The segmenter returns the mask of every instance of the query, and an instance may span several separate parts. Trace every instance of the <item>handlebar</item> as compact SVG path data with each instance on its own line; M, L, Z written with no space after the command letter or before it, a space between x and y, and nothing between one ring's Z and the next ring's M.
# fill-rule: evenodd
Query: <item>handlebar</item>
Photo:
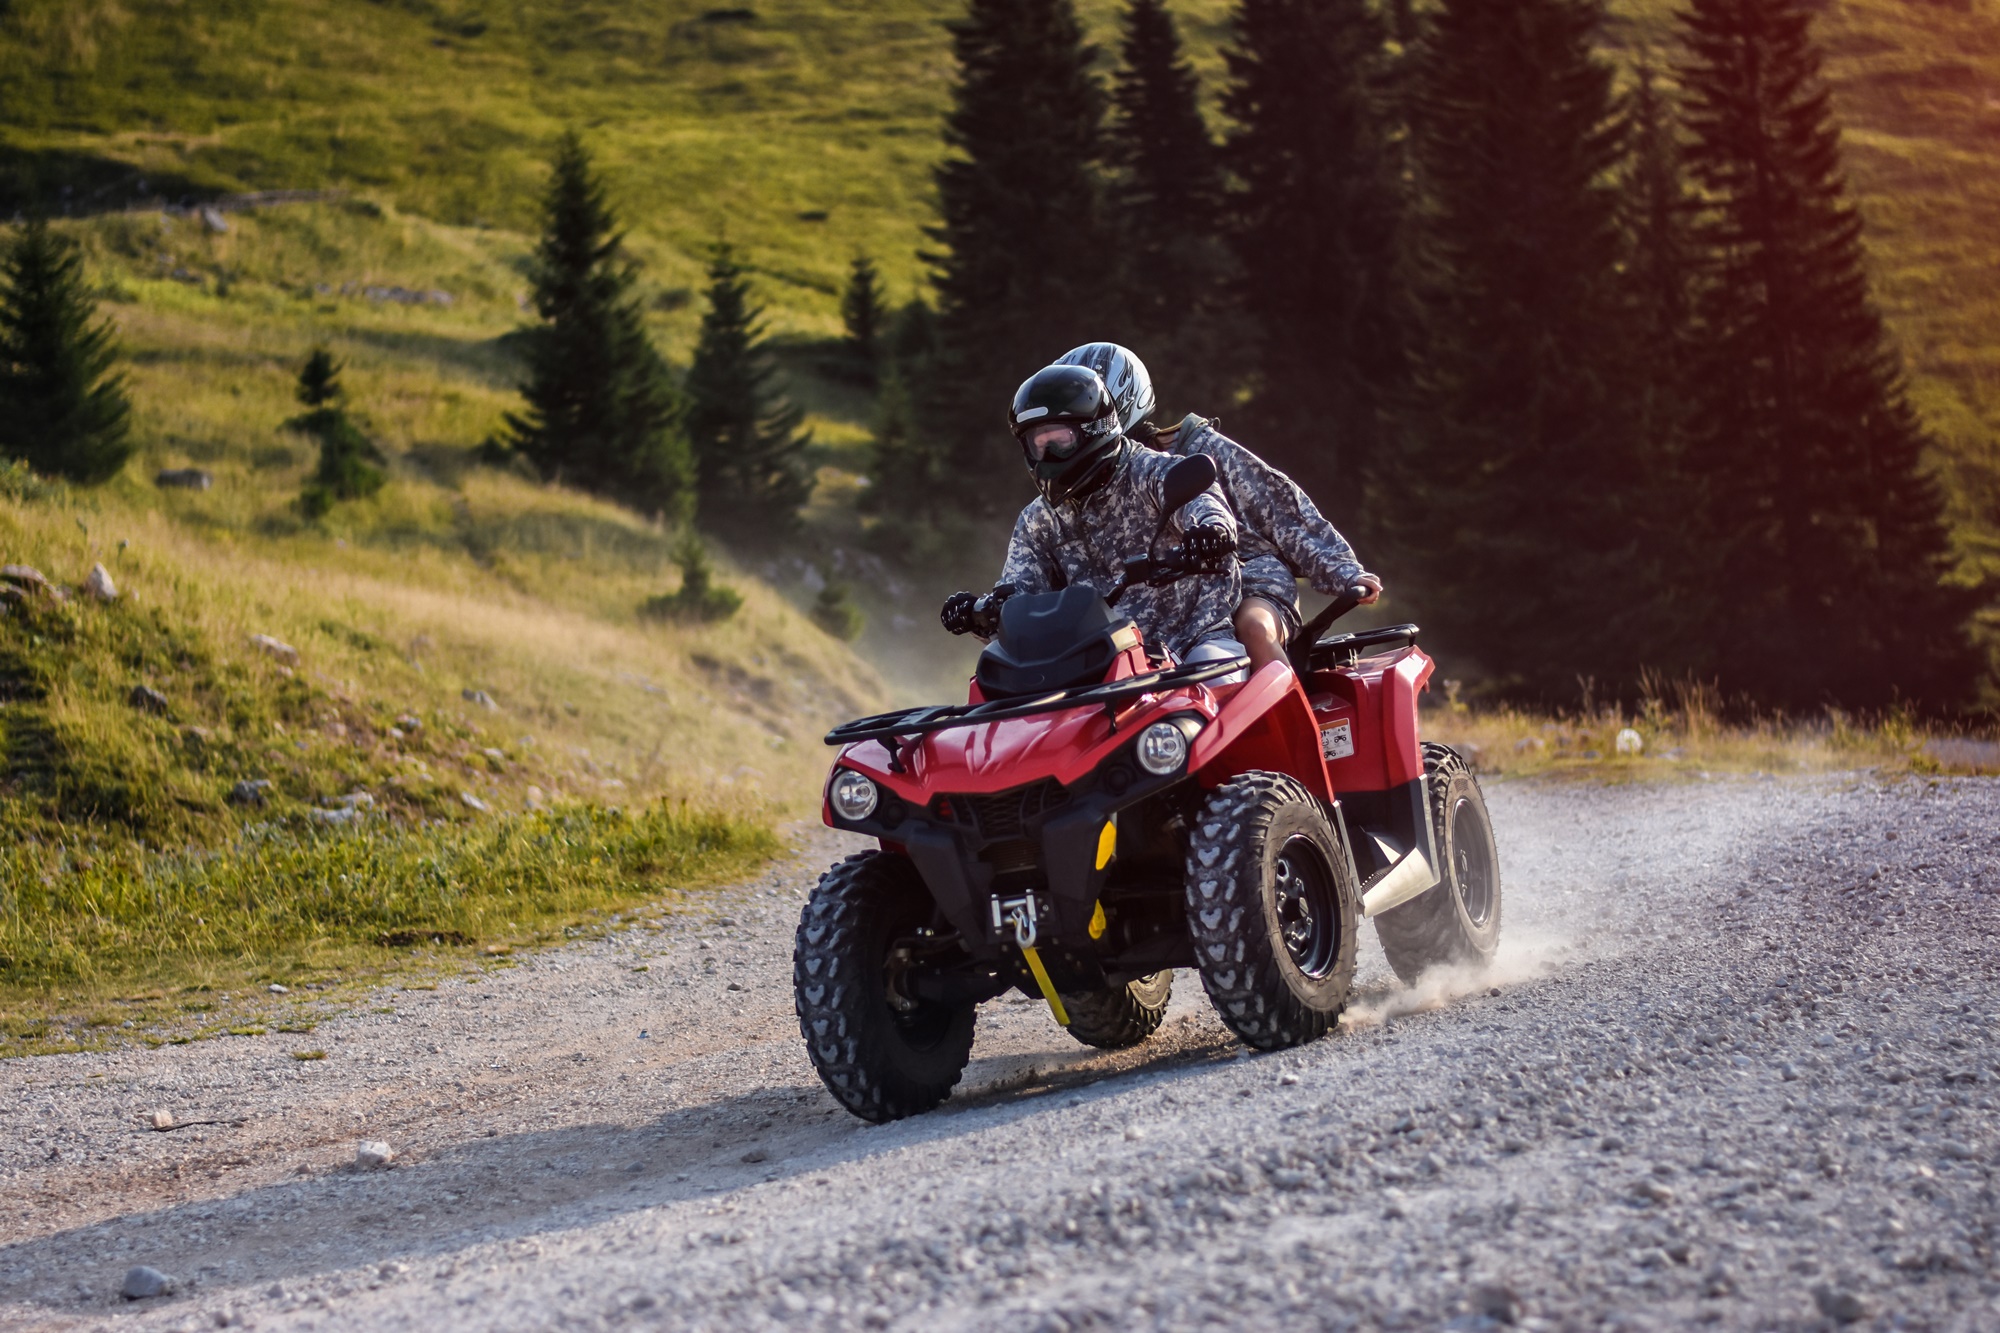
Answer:
M997 634L1000 626L1000 614L1007 597L996 591L981 596L974 602L971 632L983 639L990 639Z
M1165 587L1181 579L1206 573L1203 562L1190 556L1183 550L1161 557L1138 557L1126 560L1119 584L1106 598L1107 605L1115 606L1124 593L1134 586Z

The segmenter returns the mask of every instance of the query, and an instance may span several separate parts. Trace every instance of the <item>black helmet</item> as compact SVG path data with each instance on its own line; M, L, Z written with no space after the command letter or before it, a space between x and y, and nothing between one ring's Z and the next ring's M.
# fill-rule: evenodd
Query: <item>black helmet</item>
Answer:
M1110 476L1121 454L1122 430L1116 406L1099 373L1086 367L1058 364L1039 371L1018 388L1009 413L1009 426L1020 443L1026 463L1045 499L1052 505L1088 494Z

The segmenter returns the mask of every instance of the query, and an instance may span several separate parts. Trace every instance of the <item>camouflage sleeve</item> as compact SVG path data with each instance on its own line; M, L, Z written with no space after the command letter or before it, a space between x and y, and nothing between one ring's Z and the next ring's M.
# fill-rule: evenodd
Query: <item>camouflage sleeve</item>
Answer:
M1323 594L1335 594L1347 589L1364 570L1351 546L1292 479L1241 445L1212 430L1205 432L1199 448L1215 456L1243 526L1267 540L1298 573Z
M1212 486L1187 504L1177 516L1177 528L1182 532L1203 526L1223 528L1234 537L1239 534L1239 524L1218 485Z
M1055 572L1059 568L1056 558L1057 537L1054 519L1043 502L1037 499L1024 508L1016 523L1001 574L995 586L1010 584L1021 594L1038 594L1056 590Z

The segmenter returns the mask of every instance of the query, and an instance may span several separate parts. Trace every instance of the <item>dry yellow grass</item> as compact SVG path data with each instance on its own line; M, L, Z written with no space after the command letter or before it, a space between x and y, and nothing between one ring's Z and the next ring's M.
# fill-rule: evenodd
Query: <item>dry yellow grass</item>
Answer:
M1689 682L1671 686L1657 682L1637 709L1594 704L1560 715L1513 709L1474 709L1457 701L1449 681L1425 702L1423 736L1461 748L1482 773L1506 776L1549 776L1607 782L1674 781L1718 772L1786 774L1871 770L1887 775L2000 774L2000 735L1936 729L1901 713L1861 720L1835 709L1810 718L1764 717L1748 721L1727 719L1713 691ZM1620 752L1621 732L1637 737L1638 747Z

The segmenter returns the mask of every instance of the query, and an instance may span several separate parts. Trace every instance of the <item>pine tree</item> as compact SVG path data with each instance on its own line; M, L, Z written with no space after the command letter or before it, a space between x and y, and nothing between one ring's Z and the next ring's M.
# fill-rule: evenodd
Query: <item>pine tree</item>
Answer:
M285 424L290 428L312 437L318 442L319 463L300 496L299 509L310 520L323 516L339 501L365 498L378 492L386 482L385 460L379 449L349 417L344 409L345 391L338 378L342 368L324 347L315 348L301 368L295 397L309 410Z
M130 408L122 375L113 373L119 354L110 322L94 324L95 306L76 245L52 231L39 217L24 225L0 260L0 454L20 460L36 472L92 485L116 475L132 452L129 431Z
M1109 157L1116 170L1111 193L1120 265L1118 340L1134 348L1147 363L1161 396L1162 421L1177 420L1176 408L1219 410L1240 339L1227 307L1228 257L1222 224L1223 185L1220 155L1200 111L1200 82L1185 57L1173 19L1162 0L1132 0L1123 17L1120 67L1111 92L1115 114L1109 126Z
M1567 698L1580 674L1610 684L1632 677L1648 661L1656 639L1633 505L1644 489L1620 385L1620 240L1616 175L1624 138L1609 67L1594 53L1604 13L1598 0L1445 0L1429 17L1413 72L1413 154L1424 197L1419 256L1423 328L1409 410L1400 512L1416 520L1401 536L1401 558L1421 577L1426 621L1449 648L1481 664L1497 687L1542 698Z
M1702 559L1699 532L1687 519L1701 508L1701 484L1687 457L1696 330L1694 324L1698 254L1692 231L1693 201L1686 184L1679 121L1671 99L1661 92L1651 58L1641 55L1628 105L1629 153L1622 184L1622 225L1625 235L1622 334L1633 446L1646 481L1631 508L1657 620L1657 634L1646 666L1670 676L1697 669L1707 602L1684 578Z
M1963 626L1970 598L1940 586L1947 555L1938 494L1922 467L1927 438L1907 400L1900 364L1869 297L1858 214L1845 194L1839 137L1810 24L1816 6L1801 0L1695 0L1683 16L1690 168L1706 202L1698 233L1708 265L1701 301L1703 336L1694 455L1707 483L1706 529L1715 547L1707 584L1717 591L1714 668L1724 683L1768 703L1807 708L1834 700L1851 706L1883 705L1900 696L1935 705L1954 702L1967 687L1970 668Z
M898 311L886 334L882 377L866 471L870 483L858 507L879 520L868 530L868 543L875 551L912 564L945 561L964 550L950 551L954 515L964 507L948 475L949 448L938 432L921 428L914 387L932 381L939 358L935 314L922 301L912 300Z
M646 509L685 517L692 500L692 469L686 440L679 428L680 400L667 367L647 336L634 288L636 272L625 256L604 188L580 139L572 132L560 140L544 205L544 229L533 258L534 304L543 322L528 331L526 412L509 416L509 443L545 477L624 500Z
M803 411L785 402L773 386L774 373L759 321L763 312L751 305L748 278L729 246L718 246L709 265L708 307L687 378L687 430L694 452L699 497L704 515L720 526L744 532L790 528L813 489L814 477L804 454L811 436L800 429Z
M852 261L848 283L842 297L841 310L846 337L846 348L863 381L872 387L877 381L880 373L881 341L888 315L883 303L883 291L876 266L868 256L862 255Z
M1354 499L1379 463L1384 444L1381 416L1403 379L1404 301L1396 247L1402 209L1388 141L1388 114L1382 98L1384 28L1370 0L1240 0L1227 62L1233 80L1224 104L1235 125L1226 145L1227 162L1240 187L1232 198L1232 236L1242 274L1242 302L1254 331L1260 381L1246 411L1255 447L1294 474L1353 523L1366 513Z
M943 435L953 456L954 497L971 512L1010 508L1028 493L1028 478L1011 443L996 426L1020 382L1076 345L1115 335L1105 325L1118 319L1112 296L1113 245L1106 234L1097 168L1102 156L1103 94L1090 71L1096 52L1084 43L1071 0L971 0L966 18L949 25L959 76L945 130L950 156L936 171L941 222L928 233L943 249L930 257L939 303L940 356L932 374L917 390L919 418Z

